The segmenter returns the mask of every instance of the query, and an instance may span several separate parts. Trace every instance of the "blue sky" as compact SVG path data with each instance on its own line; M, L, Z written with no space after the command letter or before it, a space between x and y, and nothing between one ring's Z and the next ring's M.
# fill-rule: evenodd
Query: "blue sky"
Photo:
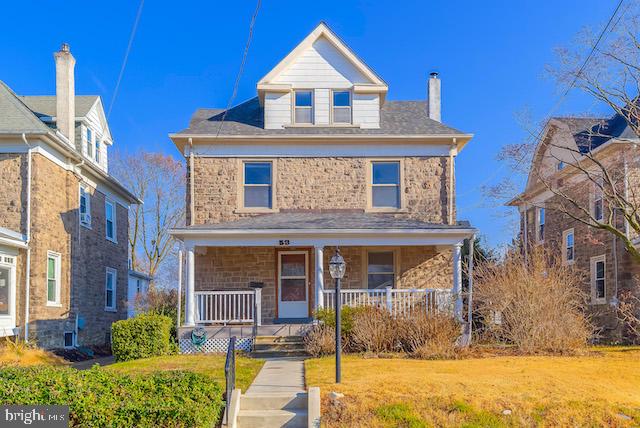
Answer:
M458 218L471 220L491 245L508 242L514 233L501 214L506 210L488 206L483 200L479 185L498 181L506 172L495 158L502 145L521 142L525 134L515 117L526 108L536 120L542 120L560 95L554 82L545 77L544 65L554 61L553 48L569 44L584 25L600 29L615 8L615 2L598 0L528 1L391 1L343 0L302 3L288 0L263 0L255 29L254 38L236 100L240 102L255 95L255 83L281 59L323 19L389 84L389 100L425 99L427 74L435 68L442 78L443 122L476 136L457 159ZM227 104L239 66L255 1L174 1L146 0L126 71L109 121L118 149L161 151L180 156L166 134L185 128L192 112L198 107L223 107ZM54 65L52 53L66 40L76 58L76 93L101 95L107 107L111 101L138 4L135 0L100 2L74 1L49 2L45 0L12 2L3 5L3 28L0 34L0 78L20 95L54 94ZM580 113L599 109L585 96L573 93L555 114Z

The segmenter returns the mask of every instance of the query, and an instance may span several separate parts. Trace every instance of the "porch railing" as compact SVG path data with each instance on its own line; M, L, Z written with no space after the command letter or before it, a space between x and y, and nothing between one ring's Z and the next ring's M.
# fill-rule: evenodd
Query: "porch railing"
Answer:
M199 291L195 292L196 314L196 323L228 324L231 323L251 323L257 319L259 324L261 317L261 289L253 289L251 290L229 290L207 291Z
M395 289L388 287L384 289L342 289L340 299L342 306L375 306L386 309L394 316L410 315L414 310L426 310L428 314L443 313L453 313L453 292L448 289ZM324 308L335 309L335 290L324 290Z

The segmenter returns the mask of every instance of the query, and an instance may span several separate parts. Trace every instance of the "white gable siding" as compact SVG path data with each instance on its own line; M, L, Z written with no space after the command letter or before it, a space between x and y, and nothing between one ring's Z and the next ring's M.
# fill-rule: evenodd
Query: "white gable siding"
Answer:
M105 135L105 131L100 116L98 104L97 104L86 114L86 119L90 128L91 128L94 140L97 137L102 139L109 136ZM107 171L108 166L107 151L107 145L103 142L100 146L100 161L99 165L103 170ZM82 136L82 153L87 156L87 152L86 127L83 127ZM94 146L95 142L93 142Z
M291 93L265 93L264 110L264 121L266 129L279 129L291 123Z
M325 125L329 124L330 104L330 89L315 89L314 99L315 125Z
M274 83L289 83L295 88L316 88L320 87L331 88L350 88L353 84L372 83L352 64L325 38L321 36L278 76L274 79Z
M380 128L380 98L378 94L353 94L353 121L355 125L360 125L361 128Z

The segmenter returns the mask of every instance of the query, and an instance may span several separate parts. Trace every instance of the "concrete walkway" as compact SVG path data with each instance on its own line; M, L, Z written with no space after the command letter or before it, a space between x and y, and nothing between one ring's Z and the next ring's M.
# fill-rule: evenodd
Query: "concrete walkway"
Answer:
M246 392L247 396L255 395L276 394L294 394L304 392L304 358L299 358L292 357L288 358L273 358L267 359L264 365Z

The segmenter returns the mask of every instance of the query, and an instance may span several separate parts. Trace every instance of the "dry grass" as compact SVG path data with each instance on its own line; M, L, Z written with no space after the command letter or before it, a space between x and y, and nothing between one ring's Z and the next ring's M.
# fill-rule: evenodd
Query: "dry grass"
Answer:
M387 310L372 306L363 307L363 308L354 315L351 338L353 351L360 352L378 353L391 352L395 350L397 342L397 331L395 328L395 321L391 315Z
M225 355L219 354L212 354L208 355L176 355L155 357L135 360L118 363L104 367L108 370L114 370L130 374L141 373L147 373L155 371L176 370L185 370L205 374L210 376L224 386L225 382L224 369L225 359ZM240 356L236 356L236 386L244 391L249 387L253 380L264 364L264 360L249 358Z
M345 356L343 360L343 382L339 385L333 384L334 364L332 357L306 360L306 384L320 386L323 394L323 412L325 425L331 427L397 427L455 426L476 427L531 426L600 426L623 427L640 425L640 347L630 348L599 348L587 356L574 357L562 356L509 356L477 359L426 361L410 359L366 359L356 356ZM332 391L345 393L340 405L332 405L326 394ZM512 415L503 415L503 410L511 410Z
M403 349L411 356L416 358L425 359L453 358L460 355L461 351L456 344L461 332L460 326L452 317L441 314L429 315L424 311L417 311L410 316L398 319L395 328L400 338L400 342Z
M0 346L0 367L5 365L18 366L49 365L62 365L69 364L65 360L48 351L30 345L19 339L6 339Z
M593 329L584 313L584 305L587 297L582 290L583 274L572 267L564 266L560 260L551 256L541 248L535 248L530 251L527 261L519 251L510 252L504 260L494 264L488 263L480 265L476 272L476 296L480 314L486 322L486 331L497 339L514 345L523 353L577 353L584 349L593 333Z

